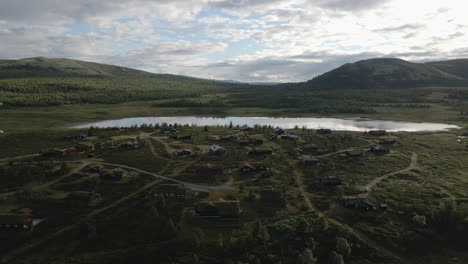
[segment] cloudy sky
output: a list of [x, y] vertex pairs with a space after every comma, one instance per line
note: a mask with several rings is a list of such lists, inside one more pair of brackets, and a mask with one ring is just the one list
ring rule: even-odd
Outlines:
[[462, 0], [251, 0], [0, 0], [0, 59], [15, 59], [40, 56], [70, 58], [120, 65], [160, 73], [172, 73], [212, 79], [226, 79], [244, 81], [290, 82], [304, 81], [346, 63], [374, 57], [397, 57], [412, 61], [441, 60], [468, 57], [468, 1]]

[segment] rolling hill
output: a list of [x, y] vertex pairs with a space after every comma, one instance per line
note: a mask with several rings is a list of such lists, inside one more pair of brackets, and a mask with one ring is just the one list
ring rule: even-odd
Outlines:
[[446, 85], [450, 86], [463, 85], [468, 85], [468, 59], [462, 59], [456, 60], [421, 63], [414, 63], [399, 59], [389, 58], [378, 58], [349, 63], [316, 77], [302, 84], [307, 87], [318, 88], [362, 88], [395, 87], [421, 86], [432, 85]]

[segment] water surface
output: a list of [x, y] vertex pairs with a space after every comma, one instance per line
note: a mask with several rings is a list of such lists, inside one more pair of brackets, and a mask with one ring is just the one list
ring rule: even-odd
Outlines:
[[141, 117], [127, 118], [112, 120], [107, 120], [77, 125], [71, 128], [86, 128], [91, 126], [104, 128], [107, 127], [127, 127], [136, 125], [151, 124], [164, 124], [162, 123], [172, 124], [176, 123], [180, 125], [189, 124], [187, 125], [204, 126], [228, 125], [232, 122], [233, 126], [240, 125], [238, 126], [270, 125], [274, 127], [279, 127], [287, 129], [297, 126], [301, 128], [304, 126], [310, 129], [327, 128], [334, 130], [353, 131], [363, 131], [381, 129], [393, 132], [404, 131], [412, 132], [421, 131], [440, 131], [459, 127], [451, 124], [433, 123], [424, 123], [397, 121], [367, 119], [361, 118], [318, 118], [296, 117], [298, 118], [282, 117], [277, 118], [271, 117], [207, 117], [185, 116], [173, 116], [169, 117]]

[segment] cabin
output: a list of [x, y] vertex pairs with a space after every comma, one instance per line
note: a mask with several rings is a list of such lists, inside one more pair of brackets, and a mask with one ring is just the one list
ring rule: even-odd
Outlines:
[[337, 177], [331, 176], [330, 177], [322, 178], [321, 177], [318, 181], [318, 185], [321, 186], [335, 186], [342, 185], [342, 179]]
[[33, 231], [33, 223], [34, 221], [33, 217], [32, 210], [28, 208], [24, 208], [14, 212], [0, 213], [0, 230], [23, 231]]
[[95, 148], [94, 144], [90, 143], [81, 143], [75, 146], [75, 148], [80, 152], [90, 152], [94, 150]]
[[286, 135], [281, 135], [281, 139], [290, 140], [298, 140], [299, 138], [299, 136], [292, 134], [284, 134]]
[[225, 136], [221, 136], [220, 139], [222, 141], [232, 141], [236, 140], [236, 136], [232, 135], [223, 135]]
[[350, 151], [346, 151], [346, 155], [350, 157], [358, 157], [363, 156], [363, 151], [359, 150], [348, 150]]
[[75, 148], [69, 148], [64, 151], [66, 156], [72, 156], [77, 155], [82, 151], [80, 151]]
[[226, 151], [224, 148], [218, 145], [213, 145], [209, 147], [206, 153], [206, 154], [210, 155], [215, 156], [223, 155]]
[[248, 138], [248, 140], [244, 141], [239, 141], [239, 145], [244, 146], [256, 146], [261, 145], [263, 144], [263, 140], [256, 138]]
[[286, 131], [280, 128], [276, 128], [275, 131], [275, 135], [283, 135], [285, 132]]
[[322, 129], [317, 129], [316, 132], [316, 134], [324, 135], [327, 134], [331, 134], [332, 132], [332, 130], [330, 129], [320, 128]]
[[303, 155], [299, 157], [299, 160], [305, 165], [315, 165], [319, 163], [320, 161], [319, 159], [311, 155]]
[[340, 201], [341, 205], [347, 208], [355, 209], [359, 209], [369, 211], [374, 210], [377, 208], [375, 206], [366, 199], [362, 198], [345, 198]]
[[376, 145], [378, 146], [374, 146], [370, 148], [370, 151], [374, 153], [381, 154], [385, 154], [390, 152], [390, 149], [382, 145]]
[[208, 164], [206, 165], [197, 167], [196, 169], [195, 167], [195, 171], [197, 175], [202, 176], [209, 175], [207, 176], [219, 175], [223, 173], [224, 169], [222, 166], [218, 166], [210, 164]]
[[65, 150], [57, 149], [55, 149], [50, 151], [42, 153], [41, 156], [45, 158], [59, 158], [64, 156], [65, 154]]
[[394, 138], [386, 138], [381, 141], [380, 140], [380, 144], [395, 144], [397, 140]]
[[101, 170], [100, 172], [100, 176], [102, 179], [109, 180], [119, 181], [129, 176], [128, 172], [121, 168], [114, 168], [116, 169], [106, 170]]
[[167, 126], [162, 126], [160, 129], [161, 132], [169, 132], [173, 133], [177, 132], [177, 129], [175, 128], [171, 125]]
[[192, 151], [191, 150], [182, 148], [183, 149], [178, 149], [173, 153], [175, 156], [179, 156], [190, 155], [192, 154]]
[[272, 155], [272, 150], [270, 149], [252, 149], [254, 150], [250, 150], [248, 153], [249, 156], [261, 156]]
[[104, 129], [107, 131], [119, 131], [122, 129], [120, 127], [116, 126], [114, 127], [108, 127]]
[[386, 211], [388, 208], [389, 207], [387, 203], [382, 203], [380, 204], [380, 208], [382, 211]]
[[257, 163], [243, 162], [240, 167], [240, 172], [244, 174], [260, 172], [265, 171], [269, 171], [270, 169], [271, 168], [267, 165], [261, 163]]
[[385, 130], [371, 130], [366, 133], [373, 136], [380, 136], [387, 135], [387, 131]]
[[238, 201], [204, 201], [196, 204], [195, 206], [194, 215], [198, 217], [223, 218], [238, 218], [242, 215], [242, 210]]
[[130, 149], [135, 147], [135, 143], [132, 141], [128, 141], [120, 143], [119, 147], [120, 146], [122, 148]]
[[172, 138], [176, 140], [187, 140], [192, 138], [192, 135], [175, 135], [170, 138]]
[[66, 136], [65, 139], [74, 140], [83, 140], [87, 139], [88, 136], [85, 134], [80, 134], [78, 135]]
[[103, 166], [101, 165], [95, 164], [91, 164], [93, 165], [88, 166], [88, 171], [92, 173], [99, 173], [102, 169], [103, 171]]
[[299, 152], [304, 153], [311, 154], [317, 151], [318, 150], [318, 146], [311, 144], [306, 145], [302, 146], [299, 150]]
[[66, 201], [76, 203], [88, 203], [98, 199], [101, 197], [100, 194], [94, 192], [82, 191], [72, 191], [74, 192], [70, 192], [65, 198]]
[[185, 199], [187, 195], [187, 190], [184, 185], [180, 184], [160, 184], [154, 188], [152, 192], [155, 196], [159, 196], [171, 199]]
[[272, 207], [285, 207], [286, 205], [286, 201], [285, 196], [283, 191], [279, 189], [267, 188], [260, 190], [260, 201], [263, 206]]
[[239, 130], [242, 132], [249, 132], [255, 130], [253, 128], [246, 126], [244, 127], [243, 127]]

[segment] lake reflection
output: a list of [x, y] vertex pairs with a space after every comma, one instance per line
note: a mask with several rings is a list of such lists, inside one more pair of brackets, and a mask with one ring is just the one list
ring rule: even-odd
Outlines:
[[411, 132], [418, 131], [437, 131], [460, 127], [455, 125], [435, 123], [422, 123], [395, 121], [377, 120], [358, 118], [341, 119], [337, 118], [290, 118], [286, 117], [282, 118], [262, 117], [222, 117], [224, 118], [212, 117], [180, 116], [173, 116], [171, 117], [140, 117], [101, 121], [74, 126], [71, 128], [86, 128], [91, 126], [98, 127], [126, 127], [145, 124], [160, 124], [164, 123], [171, 124], [175, 123], [184, 125], [185, 124], [199, 126], [205, 126], [228, 125], [232, 122], [234, 126], [238, 125], [242, 126], [245, 125], [249, 126], [260, 125], [270, 125], [274, 127], [288, 128], [301, 127], [305, 126], [310, 129], [327, 128], [334, 130], [355, 131], [364, 131], [369, 130], [382, 129], [395, 132], [400, 131], [407, 131]]

